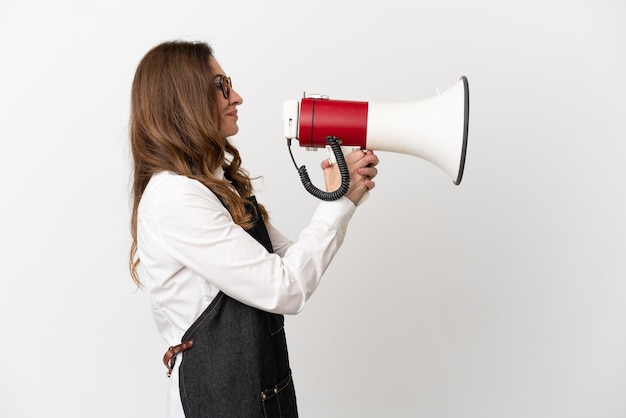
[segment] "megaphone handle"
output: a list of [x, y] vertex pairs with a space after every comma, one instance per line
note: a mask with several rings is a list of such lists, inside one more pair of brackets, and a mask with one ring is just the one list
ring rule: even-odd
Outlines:
[[[328, 145], [326, 148], [329, 163], [332, 165], [337, 163], [334, 153], [331, 147]], [[340, 146], [341, 149], [344, 156], [348, 153], [360, 150], [362, 150], [361, 147], [353, 146]], [[365, 192], [361, 197], [354, 205], [358, 206], [365, 202], [369, 197], [369, 192]]]
[[321, 200], [328, 201], [337, 200], [346, 194], [349, 188], [350, 180], [350, 174], [342, 151], [340, 145], [340, 141], [338, 138], [328, 136], [326, 140], [332, 150], [341, 175], [341, 184], [338, 189], [332, 192], [326, 192], [319, 189], [313, 185], [310, 179], [305, 166], [301, 166], [298, 170], [304, 188], [311, 194]]

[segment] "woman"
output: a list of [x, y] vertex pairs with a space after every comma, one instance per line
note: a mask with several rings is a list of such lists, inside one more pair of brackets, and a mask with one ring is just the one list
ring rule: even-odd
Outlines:
[[[371, 152], [356, 151], [346, 156], [351, 176], [350, 190], [340, 200], [321, 203], [296, 242], [291, 242], [269, 223], [266, 210], [254, 198], [250, 178], [242, 168], [239, 152], [227, 139], [238, 132], [237, 108], [243, 102], [206, 43], [164, 42], [149, 51], [138, 66], [132, 86], [130, 136], [134, 166], [133, 179], [132, 245], [130, 257], [131, 274], [136, 283], [148, 289], [157, 328], [170, 347], [164, 358], [172, 384], [170, 394], [170, 417], [296, 417], [297, 410], [283, 327], [283, 314], [297, 314], [316, 288], [322, 275], [343, 241], [346, 227], [360, 198], [374, 187], [378, 158]], [[321, 165], [328, 191], [339, 187], [340, 177], [336, 166], [324, 161]]]

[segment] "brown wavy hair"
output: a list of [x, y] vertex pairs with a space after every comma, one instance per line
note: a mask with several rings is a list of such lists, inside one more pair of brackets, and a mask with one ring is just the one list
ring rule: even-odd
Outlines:
[[[130, 141], [133, 162], [131, 231], [132, 239], [129, 260], [131, 277], [137, 285], [142, 286], [136, 269], [140, 261], [137, 255], [137, 225], [138, 207], [143, 193], [152, 175], [161, 171], [170, 171], [199, 181], [216, 194], [228, 209], [235, 223], [246, 229], [250, 228], [255, 220], [246, 211], [246, 206], [251, 204], [245, 199], [253, 194], [250, 176], [241, 166], [241, 159], [238, 150], [220, 133], [221, 113], [217, 94], [223, 94], [214, 85], [209, 63], [214, 51], [208, 44], [202, 42], [170, 41], [156, 46], [147, 53], [140, 62], [136, 71], [131, 90]], [[215, 174], [222, 166], [226, 179], [217, 178]], [[265, 209], [261, 206], [261, 215], [268, 219]]]

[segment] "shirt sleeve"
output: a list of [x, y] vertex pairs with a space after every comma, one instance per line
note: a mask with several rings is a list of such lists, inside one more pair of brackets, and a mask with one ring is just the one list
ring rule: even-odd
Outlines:
[[281, 232], [270, 222], [270, 223], [267, 227], [268, 234], [270, 238], [274, 252], [280, 256], [284, 256], [287, 250], [293, 243], [290, 239]]
[[199, 182], [185, 178], [174, 182], [163, 183], [157, 192], [158, 196], [155, 212], [152, 217], [163, 249], [183, 266], [190, 269], [228, 295], [243, 303], [270, 312], [286, 314], [298, 313], [317, 287], [323, 274], [344, 240], [347, 225], [355, 210], [355, 205], [346, 197], [330, 202], [320, 202], [308, 226], [304, 228], [296, 241], [292, 243], [272, 226], [269, 230], [271, 238], [277, 240], [277, 253], [270, 253], [243, 229], [234, 223], [229, 213], [213, 193]]

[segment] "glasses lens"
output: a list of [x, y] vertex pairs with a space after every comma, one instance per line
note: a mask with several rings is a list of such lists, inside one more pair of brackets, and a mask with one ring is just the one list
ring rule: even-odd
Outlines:
[[232, 84], [230, 78], [222, 75], [218, 75], [220, 76], [217, 76], [214, 82], [214, 86], [220, 88], [222, 92], [225, 99], [228, 99], [230, 95], [230, 91], [232, 87]]
[[223, 77], [221, 80], [221, 86], [224, 97], [227, 99], [229, 98], [231, 89], [232, 87], [232, 82], [230, 77]]

